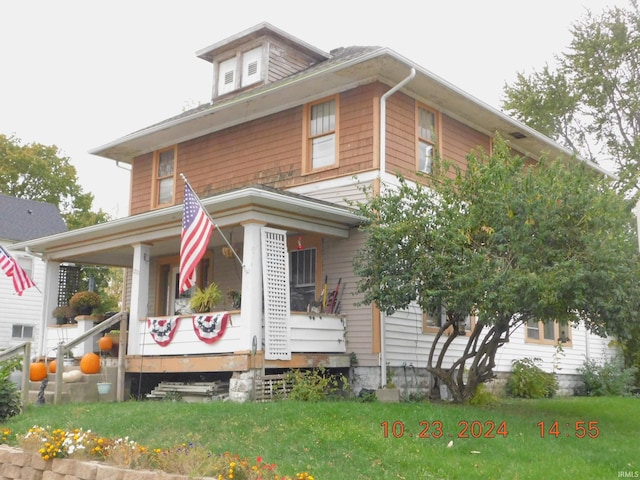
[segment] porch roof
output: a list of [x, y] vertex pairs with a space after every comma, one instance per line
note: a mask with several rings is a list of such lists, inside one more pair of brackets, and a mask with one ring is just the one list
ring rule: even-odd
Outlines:
[[[131, 267], [133, 260], [133, 246], [142, 243], [151, 245], [151, 256], [177, 255], [179, 251], [183, 206], [180, 204], [92, 226], [13, 244], [11, 250], [22, 250], [41, 255], [46, 259], [62, 262]], [[229, 191], [202, 199], [202, 203], [210, 214], [219, 229], [224, 231], [227, 238], [232, 231], [241, 236], [243, 223], [255, 221], [294, 233], [310, 233], [344, 238], [348, 238], [350, 229], [358, 225], [363, 220], [353, 209], [289, 192], [282, 191], [261, 185]], [[209, 247], [224, 245], [223, 237], [213, 233]]]

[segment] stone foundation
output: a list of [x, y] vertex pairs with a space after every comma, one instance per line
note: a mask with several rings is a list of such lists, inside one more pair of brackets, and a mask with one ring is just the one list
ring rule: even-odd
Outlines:
[[[402, 400], [429, 398], [432, 382], [431, 376], [425, 368], [399, 367], [392, 367], [387, 371], [392, 374], [388, 376], [399, 391]], [[351, 388], [355, 396], [363, 389], [376, 391], [380, 386], [380, 367], [353, 367], [351, 378]], [[572, 374], [557, 375], [559, 386], [556, 396], [570, 396], [578, 394], [585, 387], [580, 375]], [[506, 385], [510, 372], [496, 372], [496, 378], [486, 384], [488, 390], [498, 396], [506, 396]]]
[[[38, 453], [26, 452], [22, 450], [4, 445], [0, 445], [0, 480], [146, 480], [190, 480], [190, 476], [170, 474], [161, 471], [133, 470], [117, 467], [94, 461], [81, 461], [70, 459], [63, 459], [43, 460]], [[215, 480], [210, 477], [205, 477], [211, 480]]]
[[255, 373], [256, 372], [252, 370], [244, 372], [234, 372], [229, 382], [229, 399], [230, 401], [242, 403], [246, 401], [252, 400], [253, 385]]

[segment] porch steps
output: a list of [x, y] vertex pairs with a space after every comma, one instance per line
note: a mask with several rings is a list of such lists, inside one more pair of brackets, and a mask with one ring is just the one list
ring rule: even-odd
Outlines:
[[[78, 381], [72, 382], [63, 382], [61, 396], [61, 403], [80, 403], [104, 401], [115, 401], [115, 388], [111, 388], [110, 394], [98, 394], [97, 383], [105, 381], [105, 376], [102, 374], [83, 374]], [[53, 404], [55, 396], [55, 374], [48, 374], [47, 378], [48, 382], [44, 391], [44, 404]], [[29, 389], [28, 404], [37, 404], [38, 396], [41, 388], [42, 382], [29, 382]], [[106, 378], [115, 385], [115, 380], [117, 373], [117, 369], [112, 367], [102, 367], [106, 369]], [[78, 366], [65, 366], [65, 373], [74, 370], [79, 370]]]
[[287, 381], [287, 376], [284, 374], [271, 374], [256, 377], [255, 400], [259, 402], [269, 401], [286, 398], [291, 390], [293, 382]]
[[229, 382], [173, 382], [165, 381], [157, 385], [150, 393], [145, 396], [149, 399], [173, 399], [183, 401], [189, 403], [196, 403], [214, 401], [224, 401], [228, 399], [229, 395]]

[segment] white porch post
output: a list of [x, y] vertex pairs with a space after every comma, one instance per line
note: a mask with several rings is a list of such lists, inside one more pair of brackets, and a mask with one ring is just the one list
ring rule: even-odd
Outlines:
[[244, 266], [242, 276], [241, 317], [243, 342], [247, 345], [246, 349], [251, 349], [254, 336], [256, 336], [257, 350], [261, 350], [262, 346], [262, 270], [261, 247], [261, 228], [266, 223], [257, 221], [242, 223], [244, 229], [243, 262]]
[[133, 244], [134, 252], [132, 271], [132, 276], [131, 295], [128, 338], [128, 346], [127, 353], [135, 355], [140, 353], [140, 319], [146, 318], [148, 314], [149, 281], [150, 259], [150, 245], [142, 244]]
[[52, 316], [53, 309], [57, 306], [57, 296], [59, 285], [59, 271], [60, 263], [55, 261], [45, 260], [45, 276], [43, 290], [43, 296], [41, 320], [39, 327], [39, 331], [38, 344], [35, 353], [36, 357], [46, 355], [47, 349], [55, 347], [57, 345], [49, 345], [48, 339], [49, 333], [48, 324], [49, 326], [49, 320]]

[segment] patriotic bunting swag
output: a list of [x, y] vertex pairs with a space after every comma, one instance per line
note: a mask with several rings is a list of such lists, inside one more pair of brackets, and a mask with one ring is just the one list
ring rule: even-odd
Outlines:
[[163, 317], [161, 318], [148, 318], [148, 327], [153, 340], [161, 346], [167, 346], [173, 338], [178, 327], [180, 317]]
[[225, 332], [229, 321], [229, 314], [226, 312], [219, 312], [219, 313], [203, 315], [197, 315], [193, 316], [193, 327], [196, 334], [201, 341], [209, 344], [213, 343], [221, 338]]

